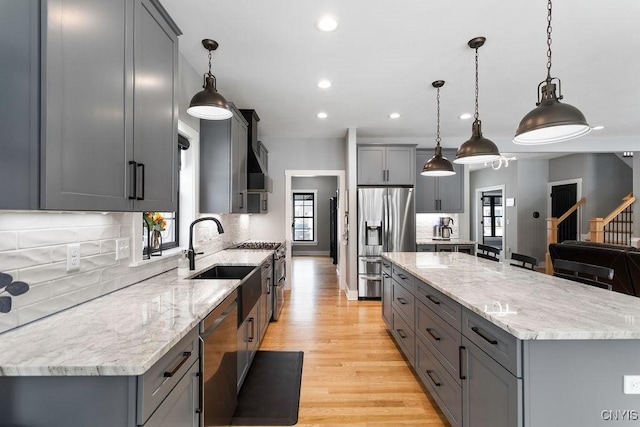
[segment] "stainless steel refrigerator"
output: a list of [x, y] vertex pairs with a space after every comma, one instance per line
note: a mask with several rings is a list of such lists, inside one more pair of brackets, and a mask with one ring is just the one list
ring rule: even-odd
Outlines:
[[359, 187], [358, 193], [358, 299], [379, 299], [381, 295], [382, 278], [381, 263], [381, 252], [415, 252], [415, 220], [414, 191], [412, 187]]

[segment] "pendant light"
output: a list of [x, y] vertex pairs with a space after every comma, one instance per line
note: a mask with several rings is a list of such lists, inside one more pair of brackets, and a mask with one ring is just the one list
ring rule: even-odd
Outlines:
[[[592, 130], [582, 113], [577, 108], [565, 103], [560, 103], [562, 96], [560, 79], [551, 76], [551, 64], [552, 60], [551, 43], [551, 35], [552, 3], [548, 0], [547, 29], [547, 79], [538, 85], [538, 101], [535, 108], [522, 119], [517, 129], [513, 142], [522, 145], [533, 145], [546, 144], [564, 141], [585, 135]], [[559, 96], [556, 95], [556, 86], [552, 81], [557, 79]]]
[[211, 65], [212, 51], [218, 49], [218, 43], [210, 39], [204, 39], [202, 42], [203, 47], [209, 51], [209, 69], [208, 73], [204, 74], [204, 81], [203, 90], [194, 95], [187, 110], [187, 113], [198, 118], [210, 120], [221, 120], [228, 119], [233, 115], [226, 100], [222, 95], [217, 92], [216, 87], [216, 78], [211, 72]]
[[454, 163], [463, 164], [468, 164], [490, 162], [501, 158], [498, 148], [491, 140], [487, 139], [482, 136], [481, 121], [479, 120], [478, 105], [478, 95], [479, 91], [478, 78], [478, 49], [486, 42], [486, 37], [476, 37], [468, 42], [468, 46], [475, 50], [475, 106], [474, 121], [472, 127], [472, 135], [470, 139], [461, 145], [457, 151]]
[[420, 175], [438, 177], [455, 175], [455, 171], [450, 161], [442, 156], [442, 150], [440, 144], [441, 139], [440, 136], [440, 88], [446, 83], [442, 80], [438, 80], [431, 83], [437, 90], [437, 94], [436, 98], [437, 102], [437, 126], [436, 143], [437, 143], [434, 156], [426, 162]]

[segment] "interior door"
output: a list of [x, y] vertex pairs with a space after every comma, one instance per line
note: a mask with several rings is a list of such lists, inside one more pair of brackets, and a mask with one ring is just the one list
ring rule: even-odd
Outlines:
[[[561, 216], [577, 202], [577, 183], [571, 183], [569, 184], [565, 184], [552, 186], [551, 197], [551, 216], [557, 218]], [[558, 231], [558, 244], [565, 240], [577, 240], [577, 211], [571, 214], [566, 220], [559, 224]]]

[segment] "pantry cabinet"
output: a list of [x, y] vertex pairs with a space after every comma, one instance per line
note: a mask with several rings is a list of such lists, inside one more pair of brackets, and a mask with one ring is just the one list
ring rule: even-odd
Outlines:
[[2, 126], [11, 137], [0, 142], [4, 154], [0, 164], [0, 180], [13, 183], [12, 188], [0, 190], [0, 208], [116, 211], [175, 210], [177, 202], [177, 99], [178, 29], [157, 0], [51, 0], [44, 2], [27, 0], [18, 2], [3, 2], [0, 6], [0, 31], [4, 41], [1, 54], [14, 65], [4, 82], [9, 89], [0, 100], [0, 107], [9, 114]]

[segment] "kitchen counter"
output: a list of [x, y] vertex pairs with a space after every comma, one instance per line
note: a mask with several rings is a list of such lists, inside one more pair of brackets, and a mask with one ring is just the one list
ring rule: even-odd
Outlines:
[[486, 260], [460, 253], [383, 253], [382, 257], [392, 262], [515, 337], [524, 340], [595, 340], [640, 339], [640, 322], [635, 322], [635, 316], [640, 313], [640, 298], [601, 289], [509, 265]]
[[[177, 268], [136, 284], [0, 335], [0, 376], [133, 376], [143, 374], [183, 337], [197, 326], [200, 321], [239, 286], [241, 280], [191, 280], [177, 276]], [[196, 257], [196, 267], [190, 277], [217, 264], [232, 265], [259, 265], [272, 255], [273, 250], [226, 250], [210, 255]]]
[[453, 238], [448, 240], [444, 240], [432, 238], [416, 238], [416, 245], [431, 245], [435, 244], [442, 245], [474, 245], [477, 243], [474, 241], [465, 239]]

